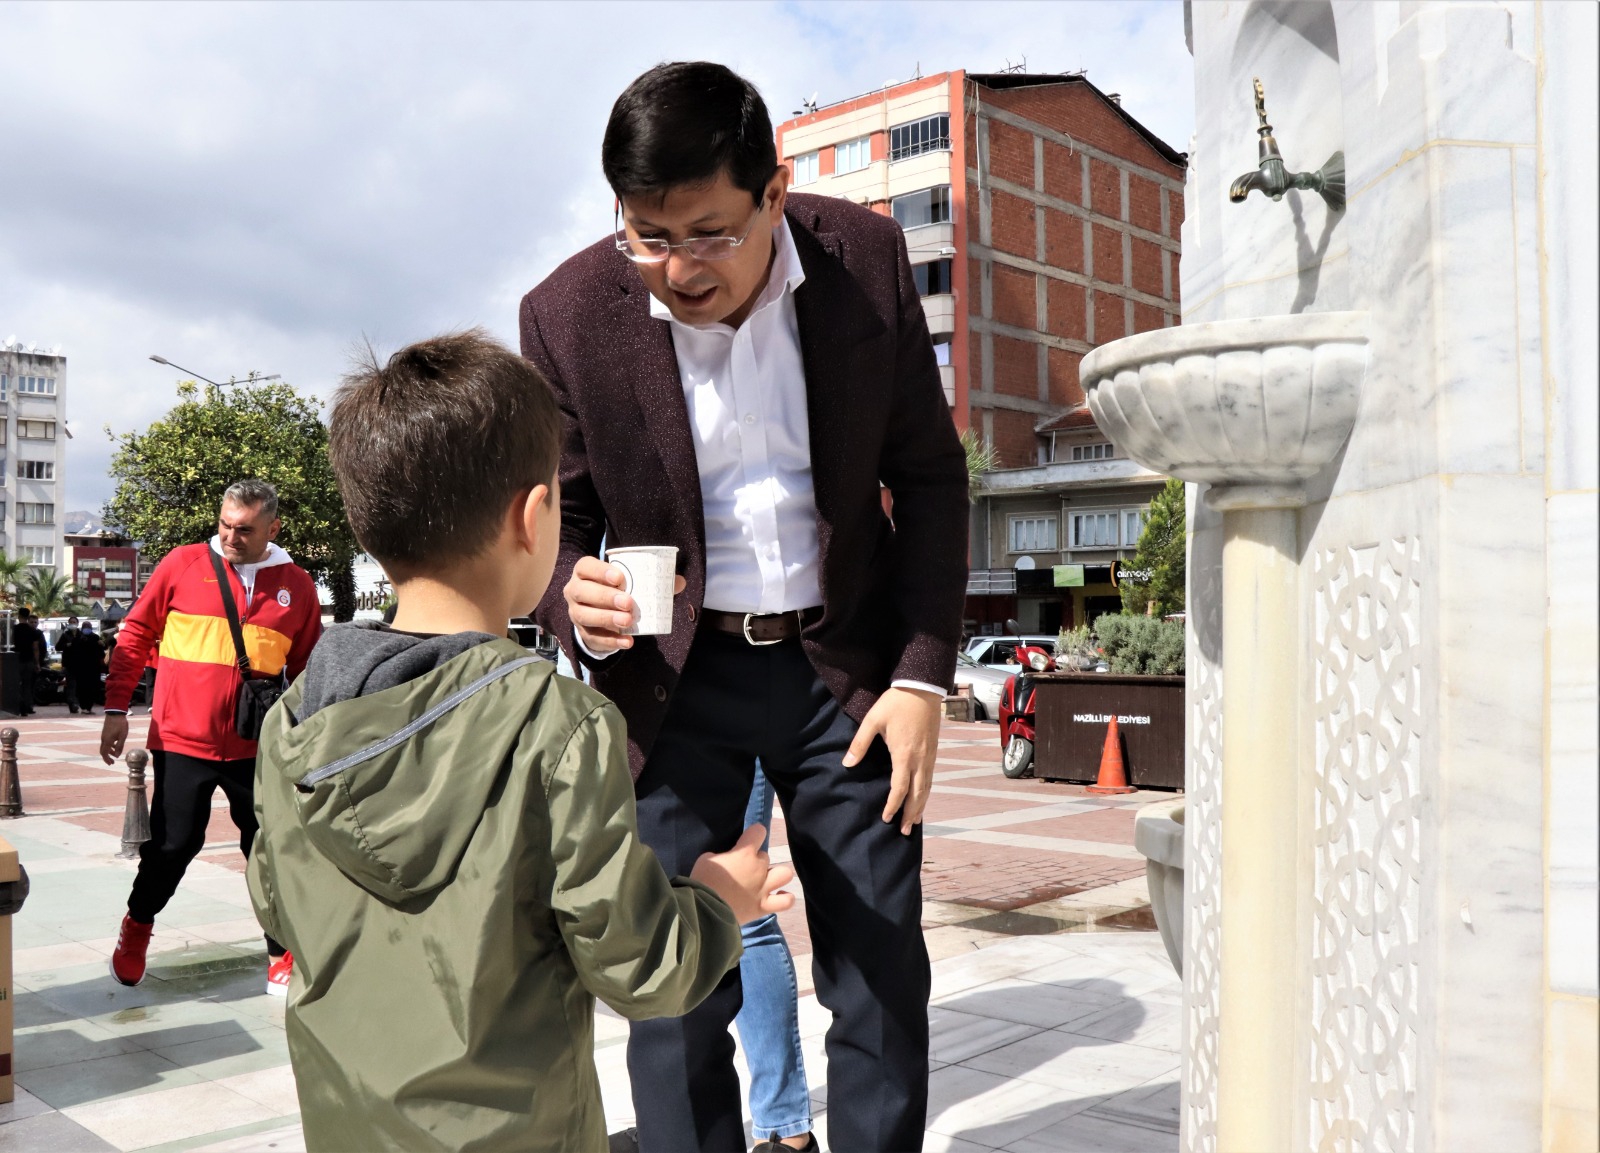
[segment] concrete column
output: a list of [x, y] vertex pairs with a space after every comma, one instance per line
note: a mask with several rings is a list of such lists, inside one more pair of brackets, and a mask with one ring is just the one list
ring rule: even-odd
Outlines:
[[1295, 508], [1234, 508], [1224, 512], [1223, 585], [1223, 680], [1221, 876], [1223, 918], [1219, 1024], [1217, 1141], [1219, 1153], [1258, 1153], [1295, 1148], [1294, 1102], [1305, 1089], [1295, 1085], [1294, 1014], [1301, 957], [1296, 956], [1297, 854], [1298, 552]]

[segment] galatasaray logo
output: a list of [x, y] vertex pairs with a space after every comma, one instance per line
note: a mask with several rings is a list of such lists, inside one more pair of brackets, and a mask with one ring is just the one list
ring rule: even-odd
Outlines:
[[292, 598], [289, 590], [285, 588], [278, 591], [276, 600], [281, 606], [286, 608], [291, 605]]

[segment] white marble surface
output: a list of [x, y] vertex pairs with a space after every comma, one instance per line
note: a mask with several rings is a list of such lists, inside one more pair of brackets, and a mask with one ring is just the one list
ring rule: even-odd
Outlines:
[[[1540, 1142], [1540, 1050], [1545, 970], [1555, 991], [1595, 996], [1597, 979], [1596, 678], [1597, 491], [1600, 480], [1596, 273], [1597, 24], [1594, 5], [1311, 0], [1298, 4], [1193, 4], [1197, 130], [1187, 187], [1182, 283], [1186, 325], [1242, 317], [1348, 310], [1370, 312], [1368, 369], [1350, 439], [1305, 486], [1309, 504], [1300, 515], [1303, 574], [1314, 557], [1360, 557], [1400, 540], [1418, 542], [1414, 647], [1420, 679], [1410, 723], [1417, 795], [1414, 891], [1398, 939], [1415, 960], [1415, 1097], [1388, 1142], [1415, 1149], [1537, 1148]], [[1215, 1035], [1209, 962], [1220, 916], [1206, 878], [1215, 867], [1214, 751], [1203, 701], [1216, 699], [1220, 629], [1199, 600], [1215, 584], [1221, 532], [1214, 513], [1190, 501], [1190, 669], [1191, 736], [1183, 1147], [1213, 1149], [1207, 1043]], [[1351, 201], [1342, 217], [1318, 217], [1319, 204], [1227, 203], [1227, 182], [1255, 165], [1249, 76], [1263, 76], [1270, 119], [1291, 168], [1316, 167], [1302, 155], [1334, 140], [1346, 153]], [[1354, 843], [1385, 837], [1381, 797], [1356, 795], [1344, 816]], [[1331, 625], [1316, 617], [1314, 577], [1304, 576], [1307, 693]], [[1358, 932], [1330, 962], [1363, 989], [1375, 976], [1359, 958], [1373, 940]], [[1263, 441], [1242, 436], [1216, 464], [1248, 479]], [[1333, 1089], [1354, 1093], [1362, 1055], [1345, 1038]], [[1368, 696], [1393, 689], [1355, 679], [1355, 715], [1383, 716]], [[1314, 780], [1317, 764], [1309, 721], [1300, 771]], [[1224, 406], [1213, 368], [1207, 405]], [[1321, 915], [1333, 893], [1318, 893], [1311, 914]], [[1186, 425], [1170, 440], [1205, 439]], [[1307, 1053], [1314, 1029], [1307, 984]]]

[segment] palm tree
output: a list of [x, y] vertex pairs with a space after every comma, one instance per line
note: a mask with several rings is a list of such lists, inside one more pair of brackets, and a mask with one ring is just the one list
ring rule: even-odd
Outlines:
[[16, 606], [15, 592], [17, 587], [25, 578], [30, 570], [28, 561], [18, 558], [13, 558], [0, 549], [0, 605], [9, 608]]
[[15, 598], [32, 609], [40, 617], [80, 615], [88, 611], [88, 607], [75, 583], [49, 569], [32, 567], [24, 577], [15, 584]]
[[975, 430], [969, 427], [961, 433], [960, 438], [965, 451], [969, 484], [969, 499], [975, 503], [984, 475], [999, 467], [999, 455], [991, 442], [983, 440]]

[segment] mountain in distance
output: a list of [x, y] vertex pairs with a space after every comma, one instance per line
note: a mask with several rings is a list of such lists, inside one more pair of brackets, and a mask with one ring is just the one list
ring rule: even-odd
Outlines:
[[63, 526], [65, 534], [76, 534], [101, 531], [104, 527], [102, 519], [97, 513], [90, 511], [67, 511], [64, 516]]

